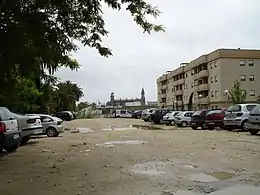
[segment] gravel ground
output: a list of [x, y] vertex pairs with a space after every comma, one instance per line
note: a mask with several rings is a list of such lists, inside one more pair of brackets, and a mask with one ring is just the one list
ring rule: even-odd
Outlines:
[[[82, 119], [64, 123], [67, 128], [80, 127], [81, 133], [72, 133], [68, 131], [56, 138], [49, 138], [42, 136], [31, 140], [26, 146], [20, 147], [17, 152], [10, 154], [4, 154], [0, 159], [0, 195], [17, 195], [23, 193], [27, 195], [109, 195], [132, 195], [136, 194], [169, 195], [193, 195], [209, 193], [216, 195], [246, 194], [251, 195], [260, 194], [260, 189], [256, 187], [260, 182], [260, 136], [253, 136], [245, 132], [207, 131], [194, 131], [189, 128], [183, 129], [171, 127], [166, 130], [150, 130], [134, 129], [131, 125], [144, 125], [144, 121], [129, 119]], [[230, 193], [224, 190], [230, 188]], [[89, 128], [85, 132], [83, 128]]]

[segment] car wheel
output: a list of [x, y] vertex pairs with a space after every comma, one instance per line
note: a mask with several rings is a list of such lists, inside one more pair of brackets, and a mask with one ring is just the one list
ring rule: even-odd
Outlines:
[[30, 139], [30, 136], [26, 136], [22, 138], [20, 143], [21, 145], [25, 145]]
[[15, 152], [19, 146], [20, 145], [15, 145], [13, 146], [5, 147], [4, 149], [8, 152]]
[[253, 135], [257, 135], [259, 131], [260, 130], [255, 130], [249, 129], [250, 134]]
[[140, 119], [141, 117], [142, 116], [137, 116], [137, 119]]
[[187, 122], [185, 121], [184, 120], [181, 124], [182, 127], [187, 127]]
[[198, 126], [193, 126], [191, 127], [193, 130], [197, 130], [198, 128]]
[[174, 126], [175, 125], [175, 121], [171, 121], [170, 124]]
[[249, 130], [248, 125], [248, 120], [244, 120], [241, 125], [241, 129], [244, 131], [248, 131]]
[[55, 128], [51, 127], [47, 129], [46, 132], [47, 136], [50, 137], [55, 137], [56, 133], [57, 135], [57, 130]]
[[209, 130], [214, 130], [216, 128], [213, 126], [208, 127]]

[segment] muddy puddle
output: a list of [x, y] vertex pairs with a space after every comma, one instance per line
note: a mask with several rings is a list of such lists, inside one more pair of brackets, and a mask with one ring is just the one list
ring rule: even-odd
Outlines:
[[138, 130], [138, 129], [132, 126], [124, 127], [119, 127], [109, 126], [104, 128], [101, 130], [106, 131], [121, 131], [134, 130]]
[[105, 142], [104, 145], [136, 145], [143, 144], [147, 143], [147, 142], [140, 140], [142, 141], [136, 140], [125, 140], [123, 141], [113, 141]]

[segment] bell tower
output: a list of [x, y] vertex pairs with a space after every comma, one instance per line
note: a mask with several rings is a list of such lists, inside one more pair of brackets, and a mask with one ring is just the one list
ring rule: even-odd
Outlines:
[[142, 88], [141, 93], [141, 106], [144, 107], [145, 107], [145, 93], [144, 88]]

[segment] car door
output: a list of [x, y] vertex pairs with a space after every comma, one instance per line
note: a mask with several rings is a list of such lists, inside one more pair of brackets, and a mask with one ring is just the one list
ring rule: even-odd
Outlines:
[[126, 110], [121, 110], [120, 115], [120, 117], [125, 118], [126, 118], [127, 114], [126, 115]]
[[126, 111], [126, 117], [128, 118], [132, 118], [132, 112], [128, 111]]
[[260, 125], [260, 106], [257, 106], [251, 110], [249, 118], [249, 123], [254, 124]]

